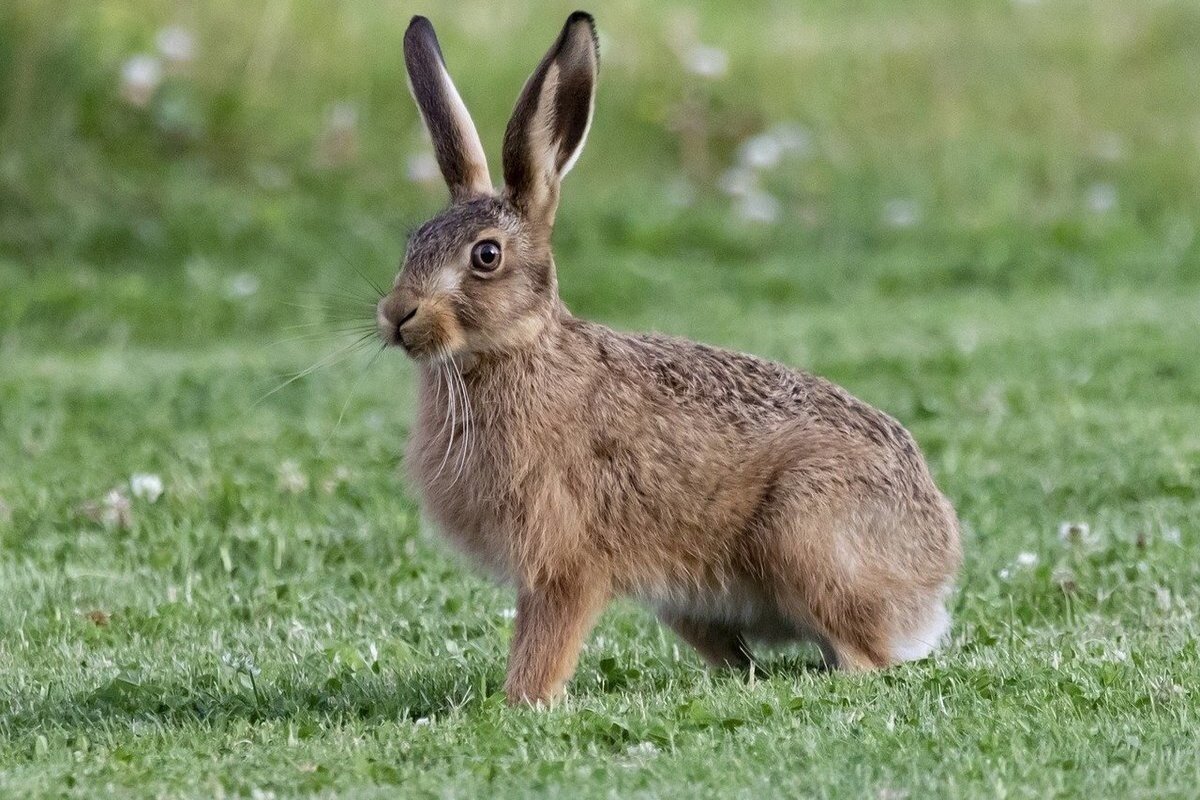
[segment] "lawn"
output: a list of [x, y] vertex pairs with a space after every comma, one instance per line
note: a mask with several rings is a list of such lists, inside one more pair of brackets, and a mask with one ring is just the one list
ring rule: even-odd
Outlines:
[[[805, 650], [767, 653], [769, 677], [714, 674], [636, 605], [614, 605], [591, 636], [566, 701], [549, 711], [506, 708], [499, 695], [515, 597], [473, 572], [423, 524], [399, 465], [413, 411], [413, 370], [398, 353], [354, 343], [377, 284], [391, 280], [408, 231], [443, 203], [404, 83], [400, 41], [409, 14], [428, 13], [496, 168], [502, 127], [521, 83], [571, 8], [548, 2], [195, 4], [15, 0], [0, 7], [0, 797], [773, 797], [1194, 797], [1200, 782], [1200, 406], [1200, 94], [1200, 6], [1187, 2], [929, 0], [753, 4], [735, 14], [713, 1], [692, 14], [635, 1], [592, 7], [602, 31], [601, 82], [590, 145], [566, 182], [556, 237], [562, 295], [575, 312], [629, 330], [656, 329], [760, 354], [830, 377], [910, 427], [963, 520], [966, 556], [950, 645], [930, 659], [881, 674], [848, 676], [807, 670]], [[147, 97], [121, 75], [134, 55], [159, 52]]]

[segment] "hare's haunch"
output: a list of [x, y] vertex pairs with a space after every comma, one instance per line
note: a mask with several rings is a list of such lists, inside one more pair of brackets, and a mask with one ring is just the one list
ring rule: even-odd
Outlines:
[[899, 423], [825, 380], [753, 357], [663, 336], [622, 334], [572, 316], [559, 299], [550, 241], [561, 180], [579, 155], [591, 123], [599, 54], [591, 16], [576, 11], [526, 83], [504, 135], [502, 190], [494, 190], [476, 129], [448, 74], [431, 24], [414, 17], [403, 42], [411, 87], [432, 139], [453, 202], [410, 237], [402, 270], [377, 311], [381, 334], [420, 364], [420, 406], [406, 461], [426, 513], [451, 540], [487, 570], [517, 587], [517, 612], [506, 689], [510, 702], [540, 702], [555, 696], [573, 672], [581, 643], [606, 603], [617, 594], [640, 598], [712, 665], [747, 667], [752, 641], [813, 640], [831, 667], [862, 671], [927, 656], [950, 626], [943, 602], [961, 560], [956, 514], [932, 480], [916, 443]]

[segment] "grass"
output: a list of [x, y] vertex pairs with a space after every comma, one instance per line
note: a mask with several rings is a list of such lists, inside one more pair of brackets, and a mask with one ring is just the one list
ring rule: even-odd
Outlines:
[[[729, 75], [713, 82], [689, 76], [667, 44], [687, 22], [635, 1], [596, 11], [605, 37], [601, 95], [590, 147], [567, 182], [557, 237], [563, 293], [575, 311], [629, 329], [659, 329], [762, 354], [827, 375], [910, 426], [965, 523], [967, 556], [951, 645], [931, 660], [872, 676], [821, 675], [802, 669], [803, 651], [768, 655], [769, 679], [713, 674], [636, 606], [614, 605], [590, 640], [567, 702], [547, 713], [507, 709], [499, 702], [513, 594], [475, 575], [423, 527], [398, 466], [412, 412], [412, 369], [394, 354], [352, 353], [268, 396], [271, 388], [352, 340], [338, 330], [362, 318], [370, 280], [389, 281], [407, 229], [438, 207], [442, 190], [409, 182], [403, 161], [423, 147], [403, 82], [398, 40], [410, 9], [374, 4], [206, 4], [181, 13], [168, 3], [73, 2], [52, 17], [42, 4], [18, 0], [0, 10], [0, 558], [0, 795], [7, 797], [528, 796], [1191, 797], [1200, 778], [1198, 606], [1200, 263], [1194, 229], [1200, 206], [1194, 67], [1200, 55], [1200, 11], [1191, 3], [814, 2], [725, 16], [718, 2], [700, 6], [698, 35], [729, 53]], [[493, 153], [512, 98], [568, 8], [467, 4], [432, 10], [449, 63]], [[743, 222], [717, 184], [745, 137], [780, 121], [803, 125], [811, 145], [761, 179], [781, 209], [774, 224]], [[171, 21], [196, 32], [198, 55], [141, 110], [119, 100], [119, 67]], [[335, 165], [322, 155], [331, 103], [358, 108], [357, 151]], [[161, 475], [164, 495], [106, 508], [105, 496], [137, 472]], [[681, 101], [708, 125], [695, 142], [670, 123]]]

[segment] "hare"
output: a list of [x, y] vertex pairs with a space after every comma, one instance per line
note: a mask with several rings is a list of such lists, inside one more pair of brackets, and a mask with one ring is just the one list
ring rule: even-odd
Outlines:
[[378, 304], [377, 319], [384, 342], [402, 348], [419, 366], [419, 405], [405, 461], [427, 517], [478, 565], [517, 588], [516, 616], [505, 689], [508, 702], [542, 704], [558, 695], [573, 672], [584, 638], [609, 599], [625, 595], [642, 601], [712, 666], [750, 668], [750, 642], [815, 641], [830, 668], [863, 672], [927, 656], [948, 631], [945, 598], [962, 558], [954, 510], [935, 485], [914, 439], [896, 420], [820, 378], [758, 358], [666, 336], [626, 334], [574, 317], [559, 299], [551, 239], [561, 181], [579, 156], [592, 120], [599, 48], [591, 15], [576, 11], [530, 77], [516, 103], [502, 143], [504, 188], [494, 189], [477, 130], [449, 76], [431, 22], [415, 16], [404, 37], [404, 54], [412, 93], [429, 131], [452, 202], [412, 234], [395, 285]]

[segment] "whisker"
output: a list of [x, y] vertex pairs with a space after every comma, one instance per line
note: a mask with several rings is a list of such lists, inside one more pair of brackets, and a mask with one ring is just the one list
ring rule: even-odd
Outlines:
[[360, 320], [356, 321], [347, 320], [343, 322], [331, 324], [325, 321], [298, 323], [280, 327], [281, 331], [293, 331], [318, 327], [325, 328], [324, 332], [337, 333], [349, 331], [360, 331], [373, 330], [379, 328], [375, 321]]
[[387, 344], [381, 342], [366, 364], [359, 372], [353, 382], [333, 428], [325, 438], [318, 450], [318, 454], [324, 454], [326, 448], [339, 429], [350, 404], [363, 378], [386, 348]]
[[455, 393], [451, 390], [449, 370], [445, 362], [447, 355], [443, 349], [442, 352], [443, 359], [438, 362], [439, 372], [444, 374], [447, 386], [447, 397], [449, 430], [446, 450], [434, 478], [440, 477], [451, 451], [455, 437], [455, 429], [457, 425], [457, 416], [456, 412], [457, 400]]
[[269, 397], [320, 368], [330, 365], [346, 357], [367, 343], [368, 338], [375, 335], [373, 331], [359, 337], [352, 342], [336, 350], [332, 353], [324, 357], [309, 367], [291, 376], [277, 386], [258, 398], [253, 404], [256, 405], [264, 401]]
[[322, 297], [342, 300], [357, 304], [374, 306], [374, 302], [370, 297], [362, 295], [357, 295], [345, 292], [329, 290], [310, 289], [306, 290], [300, 290], [300, 294], [316, 297]]
[[384, 297], [387, 293], [384, 289], [360, 269], [356, 263], [343, 253], [335, 249], [335, 254], [363, 280], [375, 293], [380, 298]]
[[473, 411], [461, 369], [458, 364], [454, 363], [454, 373], [463, 403], [464, 415], [463, 439], [455, 476], [451, 485], [457, 482], [465, 470], [474, 441], [472, 421]]

